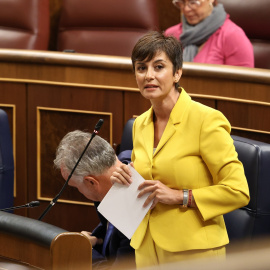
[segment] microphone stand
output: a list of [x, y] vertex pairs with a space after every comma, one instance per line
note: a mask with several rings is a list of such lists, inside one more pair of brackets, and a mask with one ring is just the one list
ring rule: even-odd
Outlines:
[[98, 133], [104, 121], [102, 120], [104, 119], [100, 119], [96, 125], [94, 130], [89, 141], [83, 151], [75, 165], [68, 177], [68, 178], [60, 191], [55, 197], [56, 198], [53, 198], [48, 206], [38, 219], [38, 220], [42, 220], [43, 218], [48, 212], [56, 203], [64, 190], [68, 184], [68, 183], [72, 176], [74, 172], [82, 158], [88, 147], [93, 139]]

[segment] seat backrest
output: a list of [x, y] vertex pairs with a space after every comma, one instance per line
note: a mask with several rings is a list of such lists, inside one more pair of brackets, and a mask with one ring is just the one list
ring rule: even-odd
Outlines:
[[[246, 177], [248, 182], [250, 194], [250, 201], [248, 205], [224, 215], [224, 217], [230, 241], [247, 240], [249, 241], [263, 236], [270, 235], [270, 198], [269, 194], [270, 188], [270, 144], [265, 143], [237, 136], [232, 136], [239, 160], [241, 161], [244, 167]], [[133, 147], [132, 142], [132, 127], [135, 119], [131, 117], [126, 124], [123, 131], [120, 149], [120, 153], [126, 150], [132, 150]]]
[[57, 51], [73, 50], [79, 53], [101, 54], [105, 55], [130, 56], [133, 48], [138, 39], [150, 30], [158, 30], [158, 14], [156, 0], [97, 0], [64, 0], [62, 6], [58, 34]]
[[54, 238], [59, 234], [67, 231], [63, 229], [47, 223], [37, 220], [9, 213], [3, 212], [5, 211], [0, 211], [0, 231], [19, 236], [24, 239], [30, 239], [36, 242], [49, 247]]
[[230, 15], [230, 19], [243, 29], [250, 40], [252, 44], [254, 49], [255, 65], [256, 68], [263, 68], [270, 69], [270, 15], [269, 17], [270, 9], [270, 5], [268, 0], [244, 0], [219, 0], [218, 2], [223, 4], [226, 11]]
[[135, 118], [130, 118], [125, 125], [122, 135], [121, 142], [119, 150], [119, 154], [120, 153], [126, 150], [132, 150], [133, 148], [132, 133], [132, 129]]
[[9, 124], [8, 119], [6, 112], [0, 109], [0, 209], [9, 208], [13, 206], [14, 198], [13, 194], [14, 180], [14, 170], [13, 153], [13, 149], [11, 136]]
[[49, 6], [49, 0], [0, 0], [0, 48], [17, 49], [47, 50], [49, 42], [49, 27], [50, 23]]
[[241, 239], [252, 240], [255, 238], [262, 237], [270, 234], [270, 198], [269, 194], [270, 188], [270, 144], [265, 143], [237, 136], [232, 136], [239, 159], [243, 164], [250, 191], [250, 201], [248, 205], [242, 208], [229, 213], [224, 216], [229, 237], [232, 241]]

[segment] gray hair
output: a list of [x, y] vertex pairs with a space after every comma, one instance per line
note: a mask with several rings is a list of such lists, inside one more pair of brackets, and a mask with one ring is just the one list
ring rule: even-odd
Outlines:
[[[106, 171], [116, 163], [116, 155], [114, 150], [108, 142], [100, 137], [101, 136], [96, 135], [93, 139], [83, 156], [75, 171], [73, 175], [83, 177], [90, 174], [93, 175], [98, 175], [102, 174]], [[55, 167], [59, 169], [64, 168], [71, 172], [79, 158], [85, 147], [89, 141], [92, 133], [85, 132], [78, 130], [76, 130], [71, 132], [67, 133], [61, 141], [57, 149], [56, 153], [56, 157], [54, 161]]]

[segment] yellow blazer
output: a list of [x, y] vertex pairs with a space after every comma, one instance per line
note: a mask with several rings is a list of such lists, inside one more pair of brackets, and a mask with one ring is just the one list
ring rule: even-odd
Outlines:
[[196, 249], [207, 249], [222, 246], [229, 242], [224, 220], [222, 215], [248, 204], [249, 200], [249, 191], [242, 163], [238, 160], [233, 141], [230, 135], [230, 124], [222, 113], [192, 100], [185, 90], [181, 88], [181, 94], [171, 113], [169, 120], [161, 139], [154, 154], [153, 153], [154, 138], [153, 109], [151, 108], [135, 120], [133, 127], [133, 145], [132, 160], [137, 171], [146, 179], [159, 180], [172, 189], [192, 189], [198, 209], [188, 208], [184, 209], [177, 205], [167, 205], [158, 203], [154, 209], [147, 214], [132, 237], [131, 246], [137, 250], [140, 246], [148, 226], [155, 242], [159, 247], [172, 252]]

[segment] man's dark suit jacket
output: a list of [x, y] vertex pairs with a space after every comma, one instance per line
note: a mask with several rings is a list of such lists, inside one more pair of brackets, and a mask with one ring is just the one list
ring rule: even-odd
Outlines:
[[[126, 259], [128, 258], [129, 264], [135, 268], [135, 260], [134, 249], [130, 245], [130, 240], [114, 227], [106, 249], [105, 258], [102, 254], [102, 245], [96, 245], [93, 249], [92, 255], [93, 265], [93, 269], [104, 269], [108, 268], [112, 263], [115, 270], [118, 264], [122, 263]], [[100, 220], [100, 224], [93, 230], [92, 235], [98, 238], [104, 239], [106, 234], [107, 230], [108, 221], [97, 211]], [[130, 163], [131, 151], [127, 150], [121, 153], [118, 157], [121, 162], [126, 163]], [[96, 209], [100, 202], [94, 202]]]

